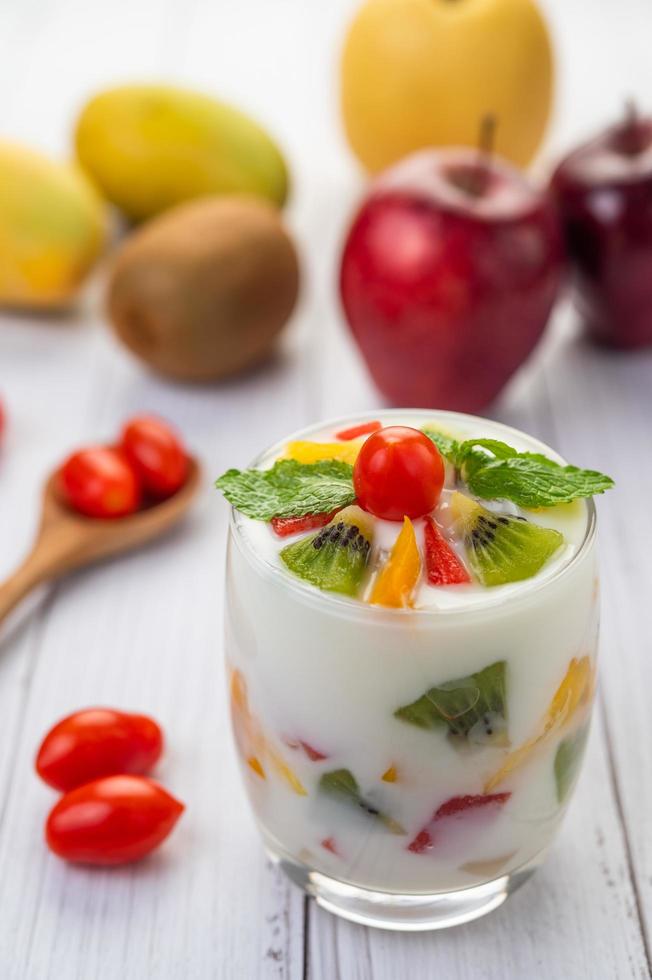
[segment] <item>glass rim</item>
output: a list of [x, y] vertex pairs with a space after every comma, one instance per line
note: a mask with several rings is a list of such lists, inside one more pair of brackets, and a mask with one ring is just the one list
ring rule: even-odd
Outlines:
[[[536, 576], [523, 583], [518, 592], [502, 602], [497, 595], [496, 601], [465, 606], [442, 608], [396, 608], [374, 605], [332, 592], [322, 591], [290, 575], [281, 567], [273, 564], [257, 552], [242, 530], [241, 516], [234, 506], [230, 506], [229, 528], [233, 538], [242, 551], [265, 577], [296, 594], [297, 598], [310, 605], [330, 607], [334, 615], [356, 618], [402, 622], [407, 616], [411, 621], [462, 618], [510, 613], [514, 606], [551, 587], [577, 566], [593, 543], [596, 535], [597, 516], [594, 498], [583, 498], [587, 508], [587, 520], [584, 536], [574, 555], [547, 578], [540, 580]], [[261, 452], [253, 459], [247, 468], [257, 468], [264, 460], [280, 451], [284, 445], [313, 430], [339, 427], [365, 421], [375, 416], [413, 416], [427, 418], [437, 416], [468, 421], [483, 421], [483, 416], [438, 409], [379, 408], [374, 410], [330, 418], [294, 431]], [[520, 437], [525, 436], [543, 450], [552, 455], [564, 466], [568, 462], [558, 453], [540, 440], [504, 423], [488, 419], [492, 426]]]

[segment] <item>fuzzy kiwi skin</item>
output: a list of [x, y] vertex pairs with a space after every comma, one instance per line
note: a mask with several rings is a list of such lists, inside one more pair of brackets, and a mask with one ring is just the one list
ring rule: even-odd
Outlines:
[[191, 382], [218, 381], [251, 368], [269, 356], [296, 303], [299, 287], [299, 268], [296, 249], [275, 208], [259, 199], [237, 196], [201, 199], [172, 209], [137, 230], [122, 247], [113, 264], [107, 291], [107, 313], [115, 331], [128, 348], [155, 370], [171, 378]]

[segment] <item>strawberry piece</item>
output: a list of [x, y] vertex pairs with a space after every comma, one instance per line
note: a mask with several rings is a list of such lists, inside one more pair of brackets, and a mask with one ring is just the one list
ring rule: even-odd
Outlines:
[[418, 833], [407, 849], [413, 853], [422, 854], [432, 849], [437, 836], [436, 825], [445, 820], [456, 820], [469, 811], [480, 811], [485, 808], [491, 811], [496, 811], [506, 803], [512, 795], [509, 791], [504, 793], [467, 795], [453, 797], [446, 801], [437, 809], [430, 823]]
[[343, 441], [347, 441], [355, 439], [361, 436], [370, 434], [382, 428], [382, 423], [378, 419], [346, 429], [342, 430], [336, 434], [336, 438]]
[[316, 529], [322, 528], [330, 522], [338, 511], [337, 509], [329, 513], [299, 516], [300, 517], [274, 517], [271, 521], [271, 526], [275, 534], [280, 537], [285, 537]]
[[324, 760], [328, 758], [327, 755], [312, 747], [311, 745], [304, 741], [300, 741], [300, 745], [310, 760], [315, 762]]
[[425, 520], [425, 548], [427, 581], [433, 585], [469, 584], [471, 580], [469, 573], [443, 536], [433, 518], [429, 516]]
[[316, 762], [322, 761], [328, 758], [328, 755], [316, 749], [308, 743], [302, 740], [285, 737], [284, 740], [285, 744], [290, 748], [294, 750], [302, 749], [310, 760]]
[[435, 814], [434, 819], [436, 821], [446, 817], [456, 816], [469, 810], [481, 808], [486, 806], [496, 805], [503, 806], [511, 796], [511, 792], [503, 792], [495, 794], [487, 794], [465, 795], [451, 798], [440, 806]]
[[420, 854], [432, 848], [432, 838], [428, 830], [425, 829], [420, 831], [412, 842], [408, 846], [408, 850], [414, 853]]

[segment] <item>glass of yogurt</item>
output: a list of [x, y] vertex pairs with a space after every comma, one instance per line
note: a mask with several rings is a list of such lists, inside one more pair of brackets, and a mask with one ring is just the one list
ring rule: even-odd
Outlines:
[[260, 455], [247, 471], [230, 470], [217, 483], [232, 504], [226, 579], [226, 655], [233, 730], [246, 790], [268, 853], [290, 877], [328, 910], [369, 925], [406, 930], [441, 928], [469, 921], [496, 908], [533, 873], [551, 844], [575, 785], [587, 737], [594, 694], [598, 628], [594, 495], [612, 484], [603, 474], [568, 466], [553, 450], [525, 434], [488, 420], [453, 413], [398, 410], [329, 422], [297, 433]]

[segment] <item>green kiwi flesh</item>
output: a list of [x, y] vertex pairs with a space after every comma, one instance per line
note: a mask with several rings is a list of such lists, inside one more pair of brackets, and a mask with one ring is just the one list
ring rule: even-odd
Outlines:
[[443, 683], [426, 691], [419, 699], [396, 710], [394, 714], [399, 719], [424, 729], [438, 729], [446, 725], [450, 735], [475, 744], [490, 744], [503, 746], [508, 744], [507, 727], [506, 662], [499, 661], [472, 675]]
[[372, 538], [372, 526], [368, 517], [355, 505], [344, 509], [327, 525], [316, 533], [287, 546], [280, 552], [281, 559], [288, 569], [299, 577], [320, 589], [355, 597], [358, 593], [369, 561]]
[[462, 534], [469, 564], [476, 578], [484, 585], [490, 587], [528, 579], [537, 574], [543, 566], [557, 551], [564, 542], [564, 537], [559, 531], [537, 525], [520, 516], [490, 511], [460, 494], [455, 494], [463, 500], [452, 502], [452, 509], [459, 514], [458, 525]]

